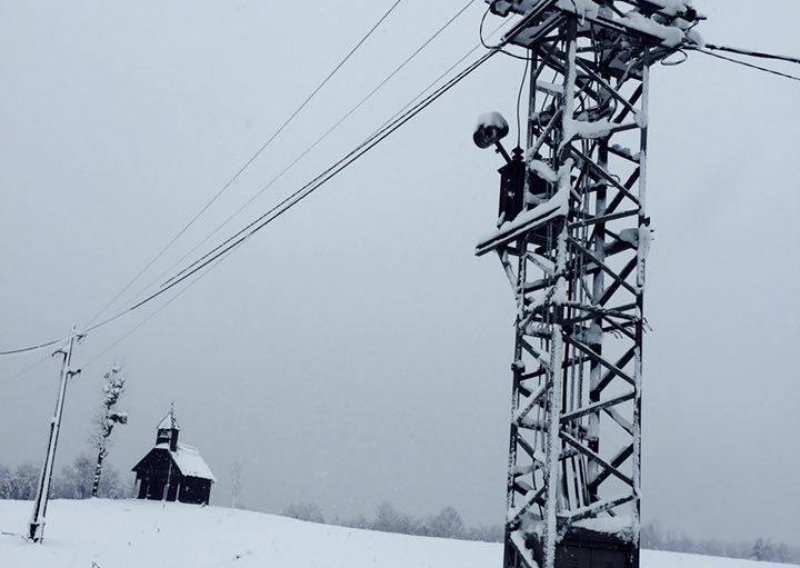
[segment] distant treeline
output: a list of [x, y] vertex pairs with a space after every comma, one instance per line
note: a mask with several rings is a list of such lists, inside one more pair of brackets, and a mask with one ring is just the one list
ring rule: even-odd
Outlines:
[[783, 543], [774, 542], [770, 539], [760, 538], [736, 542], [727, 542], [711, 539], [696, 539], [664, 529], [657, 523], [648, 523], [641, 528], [641, 546], [646, 549], [692, 553], [705, 555], [766, 561], [786, 563], [792, 563], [800, 560], [800, 549], [790, 547]]
[[[282, 515], [297, 519], [348, 527], [414, 535], [494, 542], [503, 542], [504, 530], [500, 524], [466, 527], [459, 513], [452, 507], [446, 507], [437, 514], [426, 517], [416, 517], [401, 512], [388, 503], [381, 504], [371, 519], [363, 516], [352, 519], [343, 519], [336, 517], [327, 521], [319, 505], [312, 503], [294, 503], [283, 510]], [[733, 543], [706, 539], [694, 539], [685, 535], [662, 529], [658, 523], [650, 523], [642, 526], [641, 537], [642, 548], [647, 549], [766, 561], [790, 563], [800, 561], [800, 550], [762, 538]]]
[[351, 519], [334, 518], [327, 522], [320, 507], [313, 503], [298, 503], [292, 504], [282, 511], [282, 515], [302, 520], [333, 525], [412, 535], [492, 542], [502, 542], [504, 535], [503, 527], [499, 525], [488, 525], [473, 527], [466, 527], [459, 513], [452, 507], [445, 507], [439, 513], [426, 517], [415, 517], [399, 511], [390, 504], [385, 502], [377, 507], [374, 517], [370, 518], [362, 516]]
[[[62, 468], [59, 474], [53, 476], [50, 497], [57, 499], [85, 499], [91, 496], [96, 463], [86, 455], [81, 455], [70, 464]], [[9, 499], [30, 500], [35, 499], [42, 468], [31, 463], [24, 463], [13, 469], [0, 463], [0, 499]], [[100, 483], [98, 496], [115, 499], [132, 497], [132, 485], [121, 482], [119, 473], [109, 465], [104, 467]]]

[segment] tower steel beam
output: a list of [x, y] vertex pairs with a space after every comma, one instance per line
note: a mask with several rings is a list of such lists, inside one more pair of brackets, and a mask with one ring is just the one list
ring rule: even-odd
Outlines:
[[685, 46], [702, 42], [693, 28], [701, 18], [684, 0], [493, 0], [489, 7], [498, 16], [538, 14], [509, 40], [525, 50], [531, 60], [529, 113], [524, 182], [515, 188], [504, 173], [502, 193], [524, 192], [520, 210], [503, 210], [503, 194], [498, 229], [478, 243], [475, 254], [497, 253], [513, 290], [516, 305], [507, 490], [507, 510], [504, 564], [506, 568], [594, 566], [638, 567], [641, 482], [641, 412], [645, 269], [652, 234], [646, 204], [648, 105], [650, 66]]

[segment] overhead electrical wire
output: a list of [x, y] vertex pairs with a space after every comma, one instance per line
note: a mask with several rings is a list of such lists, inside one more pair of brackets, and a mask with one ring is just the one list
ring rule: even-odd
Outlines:
[[[383, 128], [403, 112], [413, 105], [441, 80], [477, 50], [483, 46], [479, 43], [474, 46], [454, 63], [441, 73], [404, 106], [382, 124], [379, 128]], [[500, 23], [490, 34], [490, 36], [494, 35], [502, 28], [513, 22], [505, 21]]]
[[[449, 90], [500, 51], [524, 26], [532, 17], [527, 16], [520, 19], [515, 25], [513, 30], [498, 44], [420, 102], [410, 108], [406, 104], [405, 110], [387, 125], [380, 128], [354, 149], [316, 177], [207, 253], [182, 270], [163, 287], [131, 308], [134, 309], [152, 300], [212, 262], [240, 245], [252, 236], [347, 167]], [[463, 60], [479, 46], [475, 46], [459, 62]]]
[[[469, 0], [447, 20], [430, 36], [404, 60], [398, 65], [365, 96], [345, 113], [341, 118], [274, 177], [242, 206], [213, 230], [200, 244], [192, 249], [170, 268], [170, 270], [199, 248], [212, 236], [270, 187], [294, 165], [320, 143], [341, 124], [361, 107], [396, 75], [400, 71], [419, 55], [422, 51], [462, 15], [477, 0]], [[278, 204], [245, 228], [241, 232], [252, 226], [259, 220], [273, 213], [299, 193], [301, 188]], [[428, 90], [445, 75], [477, 49], [477, 45], [430, 84], [423, 92]], [[195, 265], [209, 256], [210, 252], [174, 275], [165, 282], [165, 286], [178, 278]], [[382, 125], [372, 136], [379, 134], [381, 130], [396, 117], [410, 106], [421, 95], [417, 95], [412, 101]], [[86, 329], [90, 331], [102, 326], [124, 315], [128, 309]], [[213, 252], [236, 238], [239, 232], [211, 250]], [[148, 296], [146, 299], [133, 305], [130, 310], [137, 308], [154, 296]], [[145, 287], [145, 291], [153, 284]], [[159, 279], [166, 275], [162, 274]]]
[[37, 360], [37, 361], [32, 364], [26, 367], [14, 374], [0, 379], [0, 384], [7, 384], [16, 379], [26, 374], [35, 368], [39, 366], [49, 360], [51, 356], [47, 355]]
[[[230, 251], [236, 248], [256, 233], [354, 162], [432, 103], [500, 51], [505, 44], [527, 23], [528, 17], [524, 17], [514, 25], [514, 32], [506, 36], [501, 43], [482, 56], [410, 109], [408, 104], [395, 120], [391, 120], [366, 139], [357, 147], [319, 175], [254, 221], [212, 250], [213, 254], [210, 259], [208, 254], [204, 255], [199, 266], [195, 266], [197, 261], [191, 265], [193, 269], [146, 298], [102, 321], [84, 329], [84, 333], [97, 329], [148, 303], [218, 259], [222, 260]], [[12, 350], [0, 351], [0, 355], [8, 355], [27, 352], [53, 345], [64, 339], [56, 339], [37, 345]], [[423, 93], [478, 48], [477, 45], [426, 88]], [[196, 282], [198, 278], [189, 284], [187, 288]], [[221, 248], [232, 241], [231, 245]], [[417, 95], [412, 102], [421, 96]]]
[[[85, 331], [95, 330], [149, 303], [196, 274], [195, 278], [131, 329], [95, 356], [87, 365], [91, 364], [132, 334], [198, 282], [234, 250], [349, 166], [413, 118], [497, 53], [504, 53], [530, 61], [503, 49], [515, 34], [509, 34], [497, 45], [486, 45], [481, 31], [481, 43], [490, 50], [418, 103], [414, 103], [480, 46], [476, 46], [435, 80], [418, 95], [355, 148], [317, 176], [246, 226], [177, 273], [153, 294], [97, 324], [93, 322], [110, 307], [146, 273], [272, 143], [370, 37], [403, 0], [396, 0], [380, 18], [276, 130], [199, 211], [192, 216], [189, 220], [139, 273], [97, 313], [91, 319]], [[476, 1], [470, 0], [464, 6], [382, 81], [268, 183], [175, 264], [173, 268], [203, 244], [265, 191], [364, 104]], [[706, 43], [704, 48], [694, 49], [712, 57], [799, 82], [800, 77], [716, 53], [722, 51], [750, 57], [800, 64], [799, 58]], [[62, 342], [64, 337], [29, 346], [0, 351], [0, 356], [16, 355], [50, 347]], [[46, 357], [4, 380], [8, 381], [23, 375], [46, 361]], [[514, 28], [518, 31], [527, 18], [522, 18]], [[491, 35], [503, 26], [504, 22]]]
[[716, 58], [730, 62], [764, 72], [792, 80], [796, 81], [800, 81], [800, 76], [796, 76], [772, 69], [752, 64], [748, 62], [722, 55], [703, 48], [694, 48], [694, 50]]
[[[148, 315], [136, 325], [99, 352], [91, 359], [83, 365], [83, 368], [87, 368], [98, 360], [105, 354], [115, 347], [147, 323], [156, 315], [168, 306], [210, 272], [206, 271], [201, 273], [195, 278], [190, 281], [187, 285]], [[222, 257], [216, 261], [219, 262], [225, 257]]]
[[[376, 94], [395, 76], [412, 61], [442, 33], [460, 17], [476, 0], [470, 0], [455, 13], [405, 59], [399, 64], [368, 93], [364, 96], [309, 146], [271, 179], [268, 183], [252, 196], [241, 206], [209, 233], [206, 237], [174, 263], [155, 280], [161, 280], [177, 266], [206, 243], [211, 238], [280, 179], [295, 165], [323, 141]], [[151, 282], [144, 290], [150, 289], [155, 282]]]
[[[208, 271], [202, 273], [192, 280], [183, 288], [152, 312], [135, 326], [129, 330], [97, 354], [90, 360], [81, 367], [85, 369], [94, 363], [103, 355], [112, 349], [144, 325], [157, 314], [186, 292], [191, 287], [204, 277]], [[24, 375], [45, 362], [51, 357], [45, 356], [34, 363], [14, 374], [0, 380], [0, 385], [9, 383], [14, 380]], [[109, 319], [109, 321], [116, 319], [128, 313], [131, 310], [126, 310]], [[90, 329], [96, 329], [105, 323], [101, 322]]]
[[529, 65], [530, 65], [530, 60], [526, 58], [521, 79], [516, 101], [516, 115], [517, 137], [517, 142], [516, 146], [520, 148], [521, 138], [521, 100], [524, 87], [527, 78]]
[[[237, 215], [245, 207], [262, 193], [270, 186], [292, 166], [317, 145], [335, 129], [375, 94], [393, 77], [459, 17], [476, 0], [470, 0], [428, 38], [408, 57], [393, 70], [375, 87], [355, 105], [309, 147], [302, 153], [243, 206], [221, 224], [201, 243], [181, 259], [183, 260], [205, 242], [224, 225]], [[218, 245], [210, 252], [196, 260], [164, 282], [165, 286], [194, 266], [216, 250], [234, 239], [238, 233]], [[371, 136], [376, 135], [399, 115], [406, 110], [421, 96], [417, 96], [380, 126]], [[476, 46], [457, 62], [430, 84], [421, 94], [427, 91], [437, 82], [479, 47]], [[295, 194], [292, 194], [266, 213], [261, 218], [271, 213], [277, 208], [281, 206]], [[258, 219], [242, 230], [242, 232], [258, 221]]]
[[800, 58], [796, 57], [763, 52], [740, 48], [706, 43], [704, 48], [711, 50], [720, 51], [724, 51], [752, 57], [772, 60], [776, 60], [800, 64]]
[[508, 42], [504, 41], [499, 44], [492, 45], [487, 43], [484, 37], [483, 30], [487, 16], [491, 13], [490, 7], [487, 7], [480, 21], [478, 29], [478, 34], [481, 45], [487, 49], [498, 49], [499, 52], [510, 57], [517, 59], [528, 61], [531, 59], [527, 56], [521, 56], [505, 49], [504, 48]]
[[[348, 166], [397, 129], [462, 79], [464, 74], [443, 91], [423, 104], [387, 131], [383, 129], [399, 114], [404, 112], [419, 96], [414, 99], [353, 151], [316, 178], [295, 192], [247, 226], [195, 261], [165, 282], [164, 286], [153, 294], [124, 311], [86, 330], [94, 329], [112, 321], [154, 299], [211, 263], [222, 259], [229, 252], [236, 248], [249, 238]], [[181, 261], [196, 250], [266, 190], [376, 93], [395, 75], [462, 14], [475, 0], [470, 0], [453, 16], [369, 93], [286, 167], [265, 186], [234, 213], [213, 230], [200, 244], [192, 249], [177, 262]], [[777, 55], [712, 45], [707, 45], [709, 49], [725, 50], [761, 58], [776, 59], [800, 63], [800, 59], [796, 59]], [[723, 56], [704, 49], [698, 49], [706, 54], [738, 64], [787, 78], [800, 81], [798, 77]], [[490, 49], [485, 59], [496, 53], [507, 53], [503, 48], [513, 35], [503, 39], [500, 44], [489, 46], [485, 42], [481, 31], [481, 44]], [[479, 47], [476, 46], [425, 89], [423, 93]], [[395, 8], [399, 0], [390, 8], [389, 13]], [[526, 67], [530, 58], [518, 57], [526, 60]], [[199, 277], [191, 282], [190, 286], [200, 279]], [[491, 33], [495, 34], [502, 24]], [[369, 33], [379, 25], [380, 20]], [[475, 68], [471, 68], [467, 74], [471, 73]], [[171, 303], [172, 299], [160, 309]], [[381, 20], [388, 16], [388, 12]]]
[[10, 403], [16, 403], [22, 400], [25, 400], [46, 390], [51, 388], [52, 385], [49, 383], [45, 383], [32, 390], [22, 393], [18, 394], [17, 396], [11, 395], [3, 398], [3, 403], [8, 407]]
[[114, 319], [146, 304], [239, 246], [328, 181], [337, 175], [387, 137], [410, 120], [495, 55], [528, 23], [532, 16], [527, 16], [520, 19], [501, 42], [420, 101], [398, 115], [388, 123], [369, 136], [360, 144], [316, 177], [285, 198], [275, 206], [251, 222], [182, 270], [164, 286], [118, 315]]
[[403, 114], [391, 124], [365, 141], [330, 167], [251, 223], [195, 262], [191, 270], [183, 271], [182, 275], [130, 308], [135, 309], [151, 301], [222, 256], [237, 248], [266, 226], [307, 197], [374, 147], [416, 115], [497, 53], [496, 49], [482, 56], [444, 85]]
[[[380, 129], [333, 165], [245, 227], [215, 247], [168, 280], [163, 287], [131, 308], [134, 309], [154, 299], [224, 255], [226, 255], [291, 208], [339, 173], [413, 117], [495, 54], [501, 52], [515, 34], [511, 33], [498, 44], [490, 47], [490, 51], [414, 107]], [[524, 23], [525, 17], [516, 26], [517, 31]], [[764, 71], [778, 73], [774, 71], [753, 66]], [[752, 66], [744, 62], [731, 60], [736, 63]], [[713, 53], [708, 55], [729, 59]], [[461, 11], [465, 9], [473, 2], [469, 2]]]
[[[282, 132], [368, 39], [398, 6], [403, 0], [395, 0], [382, 15], [318, 85], [310, 93], [279, 127], [233, 175], [210, 200], [206, 202], [154, 257], [110, 300], [90, 318], [86, 331], [91, 331], [116, 319], [128, 310], [102, 321], [97, 325], [91, 325], [128, 290], [162, 257], [165, 253], [208, 209], [271, 144]], [[15, 355], [37, 350], [51, 346], [63, 341], [63, 337], [35, 345], [6, 350], [0, 350], [0, 356]]]
[[306, 97], [275, 131], [245, 162], [234, 174], [184, 225], [156, 255], [153, 259], [146, 264], [133, 279], [96, 313], [89, 320], [90, 325], [110, 307], [162, 257], [165, 253], [225, 192], [240, 176], [272, 143], [358, 50], [398, 6], [402, 0], [396, 0], [336, 65], [328, 74]]
[[[235, 173], [209, 201], [204, 204], [143, 269], [89, 320], [90, 325], [122, 296], [208, 209], [270, 145], [358, 50], [398, 6], [402, 0], [395, 0], [362, 37], [277, 129]], [[476, 0], [470, 0], [464, 6], [365, 97], [320, 137], [232, 215], [219, 225], [175, 264], [173, 268], [203, 244], [266, 190], [368, 100], [471, 5]], [[724, 51], [752, 57], [800, 64], [800, 58], [728, 46], [707, 43], [704, 48], [694, 48], [694, 50], [719, 59], [792, 80], [800, 81], [800, 77], [718, 54], [713, 51]], [[528, 57], [521, 57], [502, 49], [509, 43], [508, 36], [495, 46], [485, 43], [482, 30], [488, 9], [482, 17], [479, 32], [481, 44], [493, 54], [499, 52], [529, 61]], [[0, 356], [16, 355], [49, 347], [61, 342], [63, 337], [33, 345], [14, 349], [0, 350]], [[115, 320], [131, 310], [144, 304], [145, 300], [97, 324], [88, 326], [85, 331], [91, 331]], [[277, 207], [282, 206], [287, 200], [283, 200]], [[274, 208], [264, 215], [274, 212]], [[194, 266], [198, 261], [189, 266]]]
[[62, 341], [62, 338], [58, 338], [35, 345], [20, 348], [5, 350], [0, 351], [0, 356], [3, 356], [20, 354], [37, 350], [52, 346]]
[[[83, 367], [87, 367], [95, 362], [103, 355], [112, 349], [149, 321], [159, 312], [164, 309], [208, 273], [210, 269], [196, 278], [192, 279], [189, 284], [139, 323], [100, 352]], [[473, 53], [480, 48], [482, 44], [477, 44], [441, 73], [404, 106], [378, 128], [376, 133], [382, 129], [412, 105]], [[89, 330], [98, 328], [128, 313], [128, 309], [106, 320], [95, 325]], [[35, 365], [26, 369], [6, 379], [11, 380], [29, 371], [43, 361], [40, 361]], [[511, 22], [503, 22], [490, 33], [491, 36]], [[216, 261], [222, 261], [223, 256]]]

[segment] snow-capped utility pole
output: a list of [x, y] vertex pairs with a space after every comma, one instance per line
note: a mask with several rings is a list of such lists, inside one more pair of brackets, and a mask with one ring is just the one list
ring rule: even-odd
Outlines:
[[76, 326], [72, 326], [66, 348], [57, 350], [54, 354], [62, 354], [62, 362], [58, 397], [54, 416], [51, 421], [49, 438], [46, 457], [41, 475], [28, 533], [28, 538], [35, 542], [41, 542], [43, 538], [50, 487], [65, 398], [68, 381], [79, 374], [81, 370], [72, 370], [71, 365], [72, 356], [75, 346], [83, 337], [77, 330]]
[[516, 299], [515, 346], [512, 364], [512, 397], [504, 568], [606, 567], [635, 568], [639, 566], [642, 347], [645, 322], [643, 311], [645, 265], [651, 239], [650, 220], [645, 203], [648, 115], [649, 67], [684, 49], [703, 45], [694, 28], [702, 19], [687, 0], [486, 0], [492, 13], [499, 16], [522, 15], [525, 26], [505, 38], [522, 50], [530, 67], [527, 136], [517, 133], [527, 146], [507, 152], [499, 142], [510, 132], [507, 121], [496, 112], [480, 117], [473, 139], [480, 148], [495, 147], [506, 163], [501, 169], [500, 213], [496, 229], [476, 246], [477, 255], [497, 252]]

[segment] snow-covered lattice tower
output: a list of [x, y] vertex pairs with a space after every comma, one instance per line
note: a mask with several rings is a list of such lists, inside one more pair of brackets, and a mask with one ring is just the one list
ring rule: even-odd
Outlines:
[[[477, 244], [477, 255], [496, 251], [514, 292], [517, 306], [507, 500], [504, 567], [637, 567], [639, 562], [642, 350], [645, 265], [652, 235], [646, 205], [649, 66], [702, 41], [693, 28], [700, 18], [686, 0], [487, 0], [495, 15], [524, 17], [509, 42], [526, 49], [532, 61], [527, 150], [503, 154], [508, 164], [501, 169], [501, 202], [498, 229]], [[497, 142], [508, 130], [504, 120], [496, 115], [484, 115], [474, 137], [482, 148]]]

